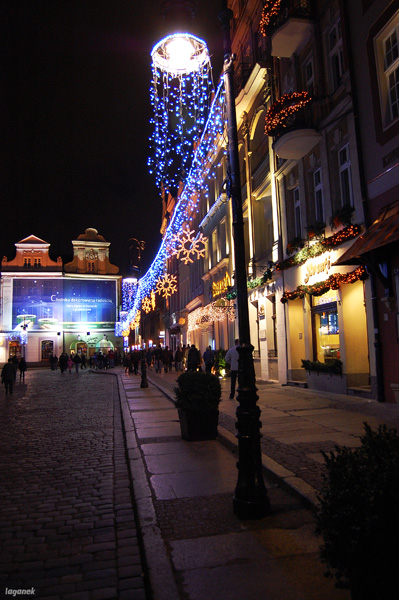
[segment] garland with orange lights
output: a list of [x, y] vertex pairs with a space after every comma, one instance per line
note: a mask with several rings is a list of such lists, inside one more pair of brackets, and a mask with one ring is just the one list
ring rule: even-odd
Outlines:
[[318, 256], [327, 251], [331, 250], [337, 246], [342, 244], [360, 234], [361, 228], [359, 225], [355, 224], [347, 227], [328, 237], [309, 247], [303, 248], [293, 256], [283, 261], [277, 262], [275, 266], [276, 271], [281, 271], [292, 267], [301, 265], [309, 259]]
[[265, 133], [270, 136], [275, 135], [277, 128], [286, 127], [286, 121], [290, 115], [301, 109], [309, 103], [312, 99], [308, 91], [303, 91], [301, 92], [295, 92], [284, 95], [275, 102], [267, 112], [265, 122]]
[[267, 27], [274, 16], [277, 16], [280, 10], [281, 6], [281, 0], [266, 0], [263, 8], [261, 17], [260, 26], [261, 33], [265, 38], [267, 35]]
[[331, 289], [334, 290], [338, 290], [341, 284], [352, 284], [359, 280], [363, 281], [367, 279], [368, 275], [364, 267], [360, 266], [350, 273], [344, 274], [332, 274], [327, 280], [311, 285], [300, 285], [293, 291], [284, 293], [280, 301], [285, 304], [289, 300], [294, 300], [300, 298], [304, 298], [305, 294], [309, 294], [315, 296], [319, 296], [325, 293]]

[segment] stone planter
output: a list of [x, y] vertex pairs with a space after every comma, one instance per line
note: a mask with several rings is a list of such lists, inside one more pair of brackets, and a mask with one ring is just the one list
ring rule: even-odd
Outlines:
[[308, 388], [327, 392], [331, 392], [341, 394], [347, 394], [347, 380], [346, 375], [330, 374], [330, 373], [315, 371], [306, 371], [306, 380]]
[[217, 437], [217, 431], [219, 411], [217, 409], [205, 411], [195, 411], [178, 409], [180, 424], [182, 438], [189, 441], [195, 441], [212, 440]]

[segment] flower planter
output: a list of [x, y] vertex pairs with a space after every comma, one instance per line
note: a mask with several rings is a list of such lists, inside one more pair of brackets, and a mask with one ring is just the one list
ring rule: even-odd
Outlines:
[[347, 380], [346, 375], [333, 374], [324, 372], [312, 371], [306, 371], [306, 379], [308, 388], [317, 390], [342, 394], [347, 394]]
[[179, 408], [178, 411], [182, 438], [189, 441], [195, 441], [212, 440], [217, 437], [217, 431], [219, 410], [213, 409], [205, 411], [183, 410]]

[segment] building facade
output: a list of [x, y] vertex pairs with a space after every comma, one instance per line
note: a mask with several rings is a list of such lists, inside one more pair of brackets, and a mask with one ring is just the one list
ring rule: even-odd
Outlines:
[[61, 257], [54, 261], [49, 256], [50, 244], [32, 235], [17, 243], [15, 259], [9, 261], [4, 256], [1, 266], [1, 286], [0, 363], [6, 362], [9, 356], [25, 357], [29, 364], [47, 364], [51, 355], [83, 353], [88, 357], [100, 350], [105, 353], [110, 349], [122, 350], [122, 339], [115, 336], [115, 325], [120, 304], [120, 288], [121, 276], [117, 275], [119, 269], [109, 262], [109, 243], [94, 229], [89, 229], [73, 243], [75, 259], [63, 267]]
[[[248, 282], [250, 325], [257, 378], [295, 385], [327, 386], [330, 391], [359, 394], [375, 399], [393, 401], [397, 383], [393, 364], [398, 358], [397, 210], [398, 78], [398, 10], [394, 2], [359, 0], [349, 4], [340, 0], [267, 2], [234, 0], [229, 3], [234, 15], [231, 23], [232, 47], [235, 56], [235, 89]], [[205, 254], [187, 265], [175, 260], [169, 266], [178, 278], [178, 293], [164, 305], [165, 343], [195, 343], [203, 352], [208, 344], [227, 349], [236, 337], [233, 224], [228, 185], [229, 176], [224, 135], [219, 137], [211, 158], [212, 164], [188, 227], [203, 234], [207, 238]], [[373, 223], [376, 218], [390, 234], [383, 246], [385, 259], [355, 250], [365, 235], [374, 238]], [[328, 371], [329, 381], [322, 384], [322, 370]], [[380, 296], [376, 306], [375, 289]]]

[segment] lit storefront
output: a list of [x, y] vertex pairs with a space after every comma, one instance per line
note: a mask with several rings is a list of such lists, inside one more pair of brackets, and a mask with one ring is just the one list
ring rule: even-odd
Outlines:
[[[321, 364], [320, 371], [339, 370], [339, 377], [335, 380], [330, 371], [329, 390], [346, 393], [348, 388], [357, 388], [370, 389], [369, 340], [365, 298], [367, 273], [363, 267], [346, 266], [334, 266], [344, 249], [333, 249], [314, 257], [310, 257], [299, 266], [292, 266], [284, 271], [285, 292], [281, 299], [286, 309], [288, 381], [307, 381], [310, 387], [315, 386], [314, 381], [310, 384], [308, 375], [302, 365], [302, 360]], [[311, 366], [317, 371], [317, 364]]]

